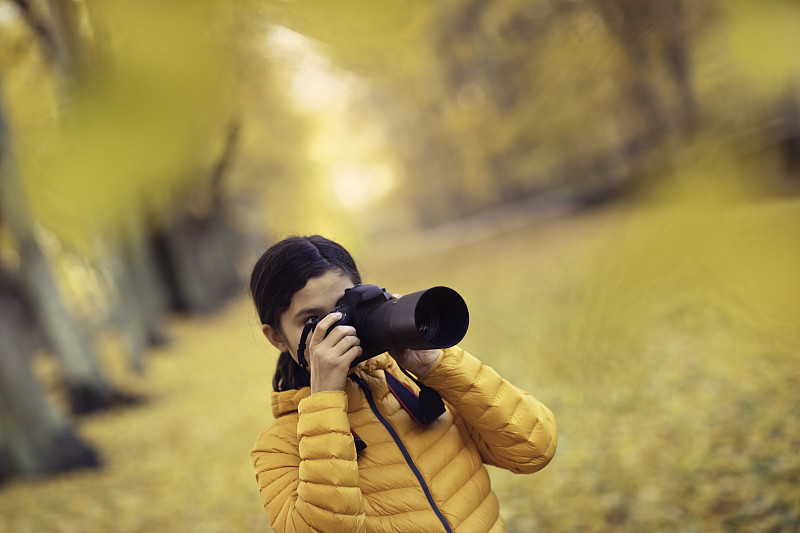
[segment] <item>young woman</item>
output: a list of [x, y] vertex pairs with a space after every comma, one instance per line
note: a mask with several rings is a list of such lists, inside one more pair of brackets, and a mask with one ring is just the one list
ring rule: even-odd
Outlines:
[[[355, 328], [339, 324], [326, 337], [325, 332], [341, 318], [332, 311], [346, 289], [362, 282], [352, 256], [339, 244], [319, 236], [289, 238], [271, 246], [255, 264], [249, 287], [267, 340], [281, 352], [273, 381], [272, 408], [274, 418], [260, 434], [251, 453], [264, 506], [275, 531], [361, 532], [365, 531], [444, 532], [497, 532], [505, 529], [484, 463], [520, 473], [534, 473], [549, 463], [556, 449], [556, 425], [551, 411], [532, 396], [508, 383], [489, 367], [458, 347], [441, 350], [406, 350], [401, 353], [381, 354], [350, 368], [350, 363], [362, 353]], [[420, 413], [419, 385], [437, 390], [444, 401], [444, 412], [434, 420]], [[308, 369], [298, 364], [298, 346], [307, 321], [323, 316], [303, 347]], [[413, 381], [402, 369], [419, 378]]]

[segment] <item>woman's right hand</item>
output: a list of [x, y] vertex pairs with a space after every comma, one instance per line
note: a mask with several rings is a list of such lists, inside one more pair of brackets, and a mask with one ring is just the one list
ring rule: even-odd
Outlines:
[[309, 356], [309, 364], [311, 387], [311, 393], [333, 390], [344, 390], [346, 378], [350, 370], [350, 365], [362, 352], [355, 328], [351, 326], [341, 325], [336, 327], [325, 337], [327, 330], [342, 318], [339, 312], [326, 315], [317, 325], [307, 344], [307, 352]]

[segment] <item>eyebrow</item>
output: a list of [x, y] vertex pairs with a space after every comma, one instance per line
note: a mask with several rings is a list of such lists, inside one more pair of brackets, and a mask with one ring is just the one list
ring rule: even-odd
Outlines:
[[320, 315], [328, 313], [322, 310], [318, 307], [314, 308], [305, 308], [298, 311], [294, 316], [295, 319], [298, 319], [304, 316], [311, 315]]

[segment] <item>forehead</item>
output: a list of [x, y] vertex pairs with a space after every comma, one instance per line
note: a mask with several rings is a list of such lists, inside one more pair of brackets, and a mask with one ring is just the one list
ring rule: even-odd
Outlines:
[[353, 286], [352, 280], [342, 272], [337, 270], [327, 272], [321, 276], [309, 279], [305, 286], [294, 295], [286, 314], [293, 316], [297, 313], [308, 309], [326, 312], [332, 310], [346, 289]]

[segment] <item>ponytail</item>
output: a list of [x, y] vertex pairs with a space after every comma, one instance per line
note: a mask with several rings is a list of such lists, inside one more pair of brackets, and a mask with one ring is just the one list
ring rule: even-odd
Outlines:
[[297, 364], [288, 352], [282, 352], [279, 357], [277, 362], [272, 384], [274, 391], [278, 392], [310, 386], [310, 375], [307, 370]]

